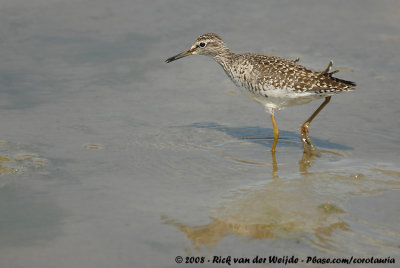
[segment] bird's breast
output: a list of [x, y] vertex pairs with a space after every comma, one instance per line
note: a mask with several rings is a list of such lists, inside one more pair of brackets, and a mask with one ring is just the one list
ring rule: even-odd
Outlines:
[[268, 76], [268, 70], [264, 69], [262, 73], [257, 67], [246, 62], [242, 62], [244, 63], [234, 65], [226, 69], [226, 72], [233, 82], [239, 88], [243, 91], [247, 91], [258, 96], [262, 96], [266, 98], [270, 95], [285, 94], [292, 89], [283, 84], [276, 83], [277, 81], [270, 76]]

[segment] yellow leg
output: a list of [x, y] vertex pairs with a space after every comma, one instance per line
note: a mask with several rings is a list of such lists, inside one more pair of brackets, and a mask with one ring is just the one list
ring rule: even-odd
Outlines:
[[329, 102], [331, 98], [331, 96], [325, 98], [325, 100], [318, 108], [305, 122], [301, 127], [301, 137], [304, 149], [304, 152], [312, 154], [317, 151], [309, 136], [309, 131], [308, 129], [311, 122], [319, 113]]
[[271, 118], [273, 126], [274, 134], [274, 139], [273, 144], [271, 150], [272, 153], [276, 153], [275, 152], [276, 145], [279, 137], [279, 131], [276, 124], [275, 120], [274, 115], [275, 114], [271, 113]]
[[278, 174], [277, 176], [278, 168], [276, 157], [274, 152], [271, 152], [272, 160], [272, 177], [275, 179], [279, 178]]

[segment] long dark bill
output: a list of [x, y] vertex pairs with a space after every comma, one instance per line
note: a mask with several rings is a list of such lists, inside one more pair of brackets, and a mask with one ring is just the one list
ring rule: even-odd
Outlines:
[[188, 50], [183, 52], [176, 55], [165, 60], [168, 63], [190, 55], [193, 53], [193, 50], [191, 49]]

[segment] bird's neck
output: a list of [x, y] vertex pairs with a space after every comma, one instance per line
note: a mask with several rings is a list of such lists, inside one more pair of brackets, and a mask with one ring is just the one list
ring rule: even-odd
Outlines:
[[223, 67], [226, 72], [228, 68], [230, 65], [235, 54], [236, 53], [231, 52], [228, 48], [225, 48], [224, 50], [219, 53], [215, 56], [213, 58]]

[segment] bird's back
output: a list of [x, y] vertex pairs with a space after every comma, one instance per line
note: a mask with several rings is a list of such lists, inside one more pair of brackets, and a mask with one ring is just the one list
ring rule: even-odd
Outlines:
[[309, 69], [290, 60], [268, 55], [253, 53], [248, 53], [244, 54], [236, 54], [231, 58], [231, 62], [225, 66], [222, 64], [225, 70], [238, 87], [244, 88], [256, 95], [261, 95], [265, 97], [274, 96], [290, 97], [291, 94], [295, 99], [302, 95], [307, 96], [314, 95], [320, 97], [327, 95], [331, 95], [338, 92], [353, 90], [355, 86], [355, 83], [333, 77], [331, 76], [338, 71], [329, 72], [332, 65], [331, 61], [327, 69], [319, 73]]

